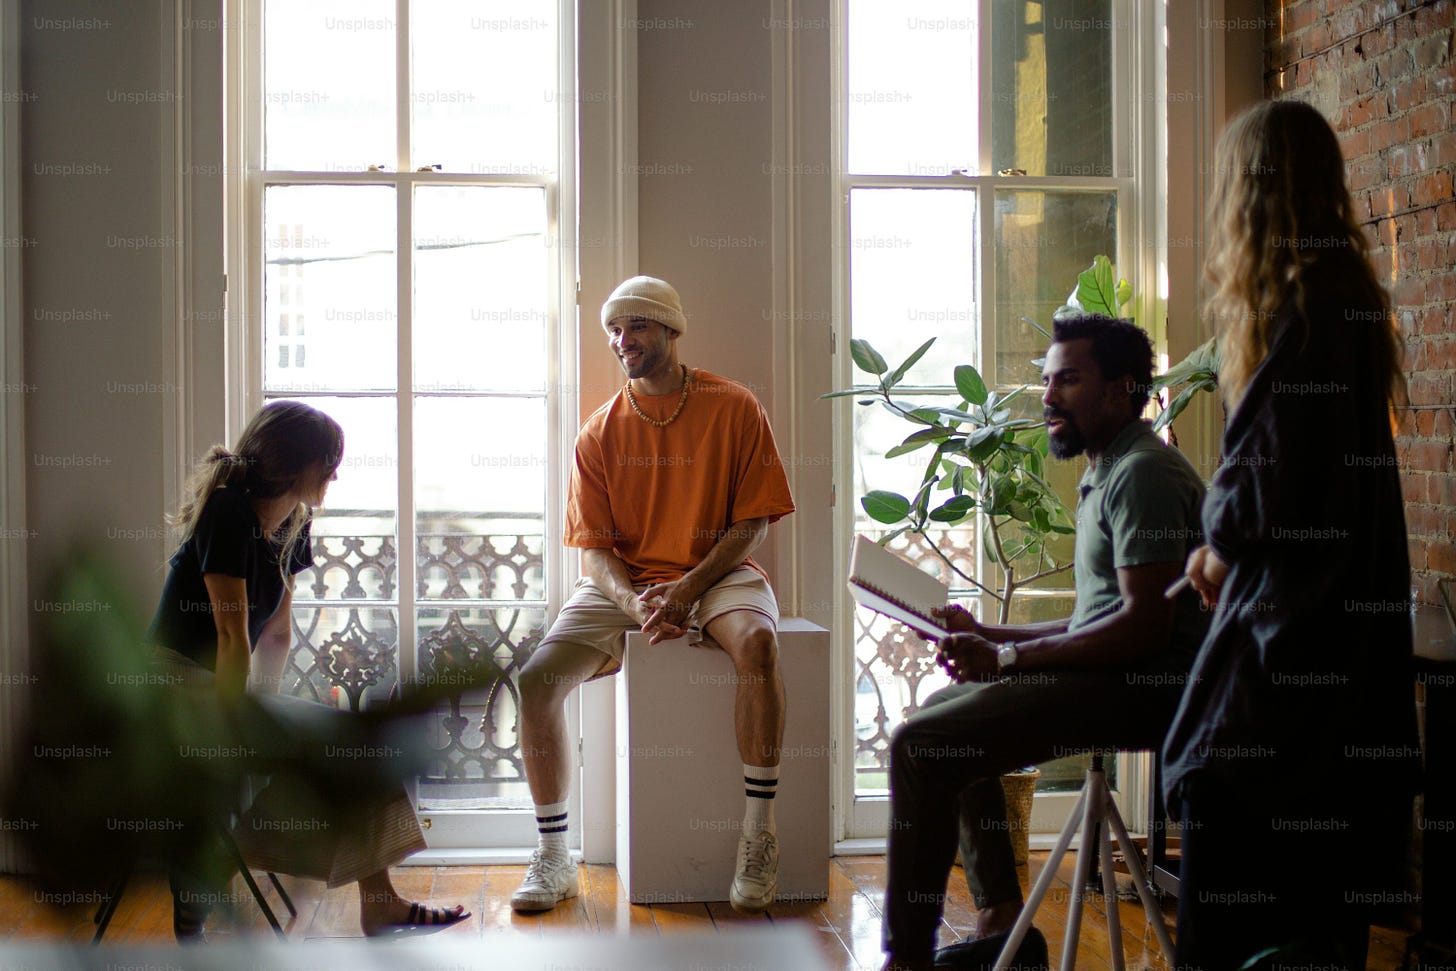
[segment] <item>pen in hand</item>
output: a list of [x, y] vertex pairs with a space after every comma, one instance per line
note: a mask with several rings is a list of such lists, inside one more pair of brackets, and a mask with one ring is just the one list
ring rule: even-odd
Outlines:
[[1188, 587], [1191, 583], [1191, 577], [1185, 574], [1172, 584], [1167, 587], [1164, 593], [1165, 599], [1173, 599], [1184, 589]]

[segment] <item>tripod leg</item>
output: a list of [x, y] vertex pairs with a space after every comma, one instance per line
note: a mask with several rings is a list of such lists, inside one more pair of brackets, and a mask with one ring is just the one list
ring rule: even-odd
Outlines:
[[1124, 971], [1125, 964], [1113, 858], [1112, 839], [1107, 818], [1117, 812], [1110, 793], [1104, 791], [1104, 815], [1103, 824], [1099, 826], [1099, 855], [1112, 965], [1112, 971]]
[[1023, 908], [994, 966], [993, 971], [1006, 971], [1012, 963], [1015, 955], [1033, 921], [1036, 912], [1055, 877], [1059, 865], [1067, 851], [1082, 815], [1088, 792], [1084, 788], [1070, 813], [1057, 842], [1032, 889], [1030, 897]]
[[1149, 922], [1151, 923], [1166, 960], [1171, 964], [1174, 959], [1174, 947], [1160, 908], [1152, 893], [1148, 875], [1115, 806], [1110, 806], [1106, 820], [1121, 847]]
[[1083, 826], [1083, 838], [1079, 848], [1071, 899], [1069, 903], [1061, 971], [1074, 971], [1086, 885], [1090, 878], [1096, 843], [1095, 837], [1105, 799], [1105, 778], [1100, 768], [1089, 769], [1084, 789], [1085, 807]]

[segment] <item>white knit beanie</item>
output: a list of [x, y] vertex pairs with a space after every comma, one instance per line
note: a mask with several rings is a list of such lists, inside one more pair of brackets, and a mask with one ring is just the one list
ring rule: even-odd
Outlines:
[[637, 316], [658, 322], [680, 335], [685, 334], [686, 320], [677, 291], [665, 281], [652, 277], [639, 275], [624, 281], [612, 293], [603, 305], [601, 311], [601, 324], [605, 329], [612, 319], [624, 316]]

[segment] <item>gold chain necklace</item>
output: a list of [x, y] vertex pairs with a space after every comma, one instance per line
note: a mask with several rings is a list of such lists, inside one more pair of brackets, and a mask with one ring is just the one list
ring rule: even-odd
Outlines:
[[644, 421], [656, 427], [666, 427], [676, 420], [682, 412], [689, 393], [689, 383], [692, 372], [684, 365], [680, 365], [683, 375], [683, 383], [681, 395], [676, 408], [670, 417], [665, 420], [657, 420], [646, 415], [639, 406], [632, 391], [630, 378], [624, 387], [628, 401], [635, 413]]

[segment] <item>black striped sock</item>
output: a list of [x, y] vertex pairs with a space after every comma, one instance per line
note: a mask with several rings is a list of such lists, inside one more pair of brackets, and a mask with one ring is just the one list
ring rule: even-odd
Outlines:
[[762, 831], [775, 832], [774, 803], [779, 777], [779, 766], [762, 767], [743, 764], [746, 795], [746, 807], [743, 828], [745, 836]]
[[544, 851], [558, 852], [562, 854], [567, 853], [566, 836], [568, 828], [567, 801], [556, 803], [535, 805], [535, 813], [538, 830], [539, 847]]

